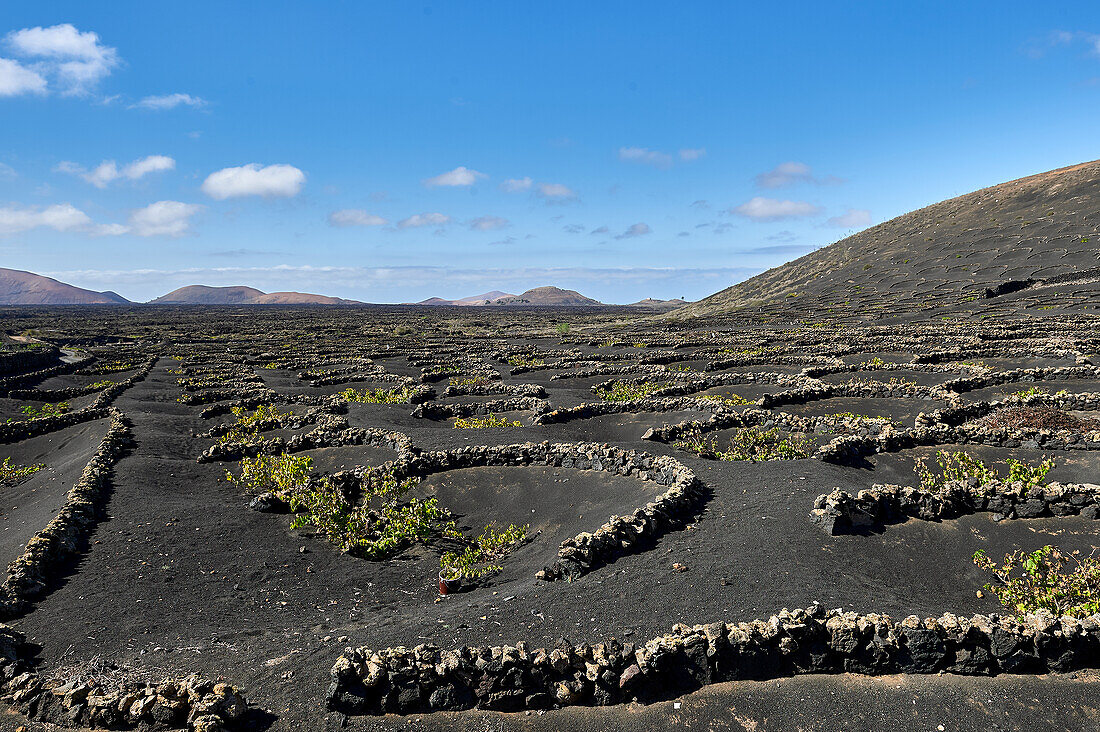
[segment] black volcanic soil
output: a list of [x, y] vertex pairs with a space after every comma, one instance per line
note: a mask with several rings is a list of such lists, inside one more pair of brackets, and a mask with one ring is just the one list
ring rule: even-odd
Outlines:
[[[709, 416], [704, 411], [630, 412], [532, 427], [532, 412], [507, 413], [525, 426], [467, 430], [412, 416], [410, 404], [349, 404], [349, 424], [403, 432], [422, 451], [534, 441], [603, 443], [676, 458], [696, 471], [710, 496], [677, 530], [573, 582], [539, 583], [533, 574], [552, 560], [561, 541], [653, 500], [654, 484], [596, 472], [534, 466], [471, 468], [429, 475], [414, 493], [437, 497], [471, 534], [489, 523], [530, 523], [532, 539], [504, 559], [504, 571], [469, 590], [437, 601], [436, 574], [444, 541], [415, 546], [383, 562], [343, 555], [311, 531], [289, 529], [289, 516], [249, 511], [246, 497], [223, 477], [236, 464], [195, 461], [213, 440], [198, 436], [229, 418], [203, 419], [202, 407], [181, 404], [177, 369], [206, 364], [257, 374], [282, 397], [324, 397], [349, 387], [395, 387], [386, 380], [310, 388], [297, 372], [334, 366], [329, 351], [344, 359], [392, 346], [395, 355], [375, 360], [391, 374], [420, 378], [409, 358], [450, 360], [453, 348], [479, 367], [499, 371], [507, 384], [543, 384], [552, 409], [599, 401], [590, 387], [621, 375], [551, 380], [562, 368], [510, 375], [502, 349], [531, 346], [550, 363], [562, 352], [606, 359], [575, 366], [638, 364], [637, 350], [591, 346], [615, 312], [568, 317], [593, 335], [534, 337], [554, 317], [493, 309], [493, 337], [457, 337], [415, 317], [418, 334], [402, 340], [360, 335], [410, 320], [403, 310], [280, 311], [234, 320], [161, 307], [130, 312], [121, 326], [111, 319], [71, 318], [60, 324], [78, 336], [124, 328], [162, 357], [148, 377], [125, 392], [114, 403], [132, 422], [136, 445], [115, 466], [110, 493], [89, 550], [15, 626], [27, 635], [42, 670], [97, 656], [145, 669], [151, 678], [197, 673], [228, 678], [258, 707], [272, 712], [271, 730], [336, 729], [346, 721], [323, 710], [329, 670], [344, 646], [551, 644], [617, 638], [643, 642], [676, 624], [749, 620], [813, 602], [897, 617], [996, 612], [995, 602], [974, 593], [987, 579], [969, 560], [977, 548], [994, 555], [1051, 544], [1088, 553], [1099, 545], [1096, 522], [1076, 516], [995, 522], [985, 513], [937, 523], [913, 520], [856, 536], [828, 536], [807, 519], [815, 497], [839, 487], [854, 493], [877, 483], [914, 483], [913, 458], [942, 449], [961, 449], [1000, 464], [1007, 456], [1037, 462], [1051, 451], [947, 445], [876, 455], [860, 468], [807, 459], [759, 463], [710, 461], [640, 437], [648, 428]], [[823, 676], [715, 685], [666, 703], [508, 715], [478, 712], [346, 720], [351, 729], [822, 729], [1089, 729], [1100, 717], [1095, 674], [1068, 677], [895, 677]], [[103, 420], [0, 447], [0, 456], [48, 463], [51, 471], [8, 491], [2, 521], [18, 516], [31, 533], [45, 525], [106, 430]], [[807, 355], [826, 353], [835, 347], [735, 321], [682, 332], [644, 324], [613, 334], [626, 342], [680, 338], [700, 365], [771, 338]], [[911, 327], [892, 333], [849, 332], [858, 353], [834, 344], [854, 364], [904, 343], [897, 362], [948, 343], [979, 350], [996, 340], [971, 338], [936, 322], [916, 344]], [[775, 408], [804, 416], [845, 412], [894, 418], [903, 426], [944, 403], [916, 398], [873, 399], [832, 398]], [[1005, 340], [1006, 362], [1073, 366], [1073, 357], [1028, 356], [1048, 335], [1096, 351], [1095, 320], [1048, 323]], [[395, 452], [381, 447], [344, 446], [306, 450], [319, 474], [392, 460]], [[1050, 479], [1098, 482], [1100, 452], [1059, 452]], [[786, 387], [764, 384], [709, 389], [756, 398]], [[911, 377], [933, 385], [952, 375], [871, 371], [850, 376]], [[13, 557], [28, 533], [0, 535], [0, 550]], [[734, 370], [792, 374], [801, 368], [763, 363]], [[32, 328], [53, 315], [27, 312], [12, 327]], [[259, 366], [291, 355], [305, 363], [268, 370]], [[290, 353], [281, 353], [290, 333], [312, 333]], [[507, 397], [498, 394], [441, 401], [474, 403]], [[279, 406], [301, 414], [302, 403]], [[994, 360], [979, 352], [966, 360]]]

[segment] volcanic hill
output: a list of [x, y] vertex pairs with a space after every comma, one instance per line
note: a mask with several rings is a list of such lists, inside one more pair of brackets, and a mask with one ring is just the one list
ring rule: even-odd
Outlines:
[[113, 292], [97, 292], [70, 285], [51, 278], [29, 272], [4, 268], [0, 268], [0, 305], [57, 305], [80, 304], [129, 304], [129, 301]]
[[200, 285], [193, 285], [180, 288], [150, 301], [150, 304], [191, 304], [214, 305], [298, 305], [321, 304], [325, 305], [358, 304], [357, 301], [307, 293], [289, 292], [266, 293], [254, 288], [243, 286], [215, 287]]
[[867, 315], [874, 317], [950, 308], [1000, 312], [1010, 307], [1097, 308], [1100, 298], [1100, 160], [1014, 180], [916, 210], [867, 229], [675, 311], [672, 317], [719, 315], [749, 309], [766, 314], [799, 312], [826, 316]]
[[519, 295], [501, 298], [492, 302], [492, 305], [504, 305], [513, 306], [520, 305], [564, 307], [562, 306], [599, 306], [603, 304], [599, 301], [586, 297], [575, 291], [549, 286], [532, 288]]

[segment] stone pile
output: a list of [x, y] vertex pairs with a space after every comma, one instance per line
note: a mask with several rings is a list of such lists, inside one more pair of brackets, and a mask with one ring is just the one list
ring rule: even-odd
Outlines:
[[221, 732], [231, 728], [245, 716], [248, 710], [247, 701], [237, 689], [226, 683], [190, 676], [183, 679], [167, 679], [157, 683], [124, 682], [108, 684], [76, 679], [65, 681], [41, 676], [19, 658], [19, 651], [25, 642], [23, 635], [6, 625], [0, 624], [0, 699], [31, 720], [61, 727], [121, 729], [147, 728], [172, 729], [186, 728], [195, 732]]

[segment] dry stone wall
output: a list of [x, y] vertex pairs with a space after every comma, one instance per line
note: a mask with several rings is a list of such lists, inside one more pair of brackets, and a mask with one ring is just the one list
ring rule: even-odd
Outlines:
[[443, 650], [433, 645], [383, 649], [347, 648], [333, 666], [327, 698], [328, 708], [351, 715], [395, 713], [402, 714], [482, 708], [507, 711], [665, 699], [706, 684], [745, 679], [769, 679], [809, 673], [914, 674], [950, 673], [964, 675], [1063, 672], [1100, 665], [1100, 614], [1081, 619], [1028, 615], [1018, 619], [999, 615], [960, 617], [950, 614], [922, 620], [913, 615], [898, 622], [885, 615], [829, 611], [816, 604], [806, 609], [784, 610], [766, 620], [675, 627], [670, 634], [637, 645], [614, 640], [604, 643], [573, 645], [565, 641], [554, 648], [532, 648], [522, 642], [517, 645]]

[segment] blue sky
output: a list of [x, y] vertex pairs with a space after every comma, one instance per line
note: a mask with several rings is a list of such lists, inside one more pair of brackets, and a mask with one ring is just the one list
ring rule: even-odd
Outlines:
[[971, 3], [789, 2], [778, 8], [731, 2], [379, 3], [357, 2], [7, 2], [0, 29], [0, 265], [43, 273], [83, 286], [145, 301], [184, 284], [247, 284], [268, 291], [295, 289], [376, 302], [401, 302], [555, 284], [609, 302], [684, 296], [694, 300], [879, 221], [986, 185], [1100, 157], [1100, 6], [1094, 3], [975, 2]]

